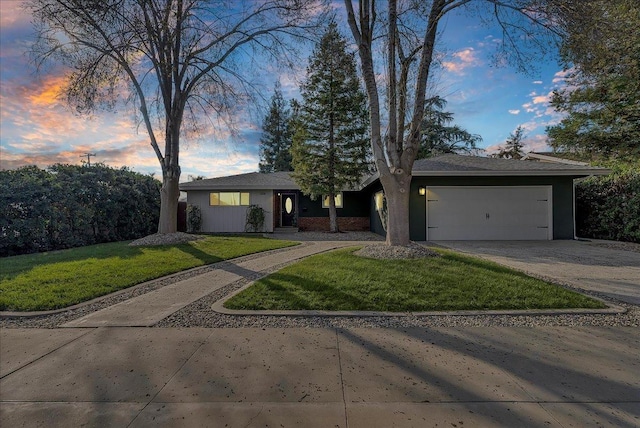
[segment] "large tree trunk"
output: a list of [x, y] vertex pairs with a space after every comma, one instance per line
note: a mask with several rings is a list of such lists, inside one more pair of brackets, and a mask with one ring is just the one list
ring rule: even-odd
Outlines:
[[181, 169], [179, 165], [179, 148], [180, 132], [181, 112], [177, 112], [175, 118], [168, 117], [166, 127], [167, 127], [165, 147], [165, 156], [161, 162], [163, 166], [163, 184], [161, 188], [161, 205], [158, 232], [164, 234], [177, 232], [177, 218], [178, 202], [180, 194], [179, 187], [179, 181], [181, 173]]
[[161, 202], [160, 215], [158, 229], [158, 233], [173, 233], [177, 232], [177, 219], [178, 201], [180, 193], [179, 188], [179, 176], [169, 175], [171, 174], [163, 176], [163, 183], [161, 189]]
[[386, 245], [397, 246], [407, 246], [410, 242], [409, 215], [409, 204], [411, 175], [404, 173], [398, 174], [386, 175], [381, 177], [387, 203], [388, 217], [386, 240]]

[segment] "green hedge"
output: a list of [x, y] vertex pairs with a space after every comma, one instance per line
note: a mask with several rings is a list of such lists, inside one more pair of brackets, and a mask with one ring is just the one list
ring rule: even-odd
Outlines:
[[68, 248], [106, 242], [139, 238], [157, 231], [160, 205], [160, 183], [152, 177], [133, 172], [126, 168], [114, 169], [104, 165], [80, 166], [55, 164], [44, 171], [33, 165], [14, 170], [0, 170], [0, 256], [6, 256]]
[[620, 168], [609, 176], [588, 178], [576, 184], [576, 224], [578, 237], [634, 242], [640, 243], [640, 169], [636, 167]]

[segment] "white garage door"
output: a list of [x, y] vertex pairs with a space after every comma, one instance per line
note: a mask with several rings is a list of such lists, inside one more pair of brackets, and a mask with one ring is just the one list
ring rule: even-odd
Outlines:
[[552, 186], [479, 186], [457, 187], [427, 187], [427, 240], [552, 240]]

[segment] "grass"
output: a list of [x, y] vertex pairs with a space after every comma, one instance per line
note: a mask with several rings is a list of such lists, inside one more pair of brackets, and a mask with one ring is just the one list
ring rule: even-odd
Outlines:
[[191, 268], [262, 251], [296, 245], [292, 242], [253, 237], [230, 237], [213, 236], [187, 244], [160, 246], [130, 247], [127, 242], [108, 243], [52, 252], [17, 256], [0, 259], [0, 311], [23, 311], [46, 310], [62, 308], [163, 276]]
[[414, 311], [482, 310], [564, 308], [605, 308], [603, 303], [553, 284], [542, 281], [494, 263], [466, 256], [450, 251], [438, 250], [442, 257], [407, 260], [376, 260], [359, 257], [353, 254], [354, 247], [314, 256], [267, 276], [226, 302], [223, 306], [232, 309], [272, 310], [389, 311], [393, 312]]

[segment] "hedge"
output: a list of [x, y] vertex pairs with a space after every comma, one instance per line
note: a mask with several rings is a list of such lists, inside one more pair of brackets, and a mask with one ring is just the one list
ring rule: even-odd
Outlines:
[[640, 243], [640, 169], [632, 167], [631, 168], [619, 169], [609, 176], [588, 178], [576, 184], [576, 223], [577, 233], [579, 237], [633, 242]]
[[56, 164], [44, 170], [32, 165], [13, 170], [0, 170], [0, 256], [6, 256], [54, 250], [120, 240], [135, 239], [156, 232], [160, 207], [160, 182], [150, 176], [133, 172], [126, 168], [116, 169], [100, 164], [89, 166], [80, 166]]

